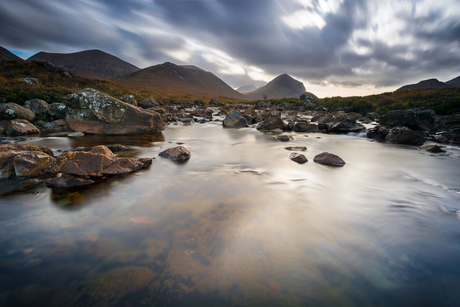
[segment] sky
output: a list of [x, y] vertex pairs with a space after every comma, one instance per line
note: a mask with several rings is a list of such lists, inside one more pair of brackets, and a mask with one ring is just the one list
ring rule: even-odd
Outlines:
[[200, 0], [1, 0], [0, 5], [0, 45], [25, 59], [38, 52], [68, 53], [96, 49], [112, 54], [143, 69], [167, 61], [179, 64], [192, 64], [211, 72], [235, 88], [244, 85], [262, 86], [280, 74], [286, 73], [303, 82], [307, 90], [320, 97], [364, 95], [393, 91], [405, 84], [416, 83], [424, 79], [435, 78], [445, 82], [460, 75], [460, 0]]

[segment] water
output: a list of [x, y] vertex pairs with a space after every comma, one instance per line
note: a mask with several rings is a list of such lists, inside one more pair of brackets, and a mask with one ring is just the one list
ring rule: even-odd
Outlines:
[[[460, 300], [460, 192], [460, 164], [458, 148], [448, 146], [446, 154], [430, 154], [413, 147], [372, 142], [358, 135], [291, 134], [295, 140], [285, 144], [252, 128], [234, 130], [211, 124], [188, 126], [169, 126], [158, 136], [105, 137], [95, 136], [73, 139], [57, 135], [32, 139], [28, 143], [47, 145], [55, 150], [115, 143], [127, 144], [133, 149], [121, 155], [136, 157], [156, 157], [149, 168], [121, 177], [114, 177], [91, 188], [66, 195], [56, 195], [44, 186], [0, 199], [0, 306], [29, 306], [33, 305], [66, 306], [460, 306]], [[158, 153], [179, 143], [189, 149], [193, 156], [186, 164], [179, 164], [158, 157]], [[313, 156], [324, 151], [335, 153], [347, 162], [341, 169], [313, 163]], [[290, 160], [286, 146], [306, 146], [308, 163], [300, 165]]]

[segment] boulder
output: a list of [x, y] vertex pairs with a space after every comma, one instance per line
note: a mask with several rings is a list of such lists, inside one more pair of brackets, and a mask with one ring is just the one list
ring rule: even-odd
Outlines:
[[281, 135], [283, 136], [278, 136], [277, 139], [278, 140], [282, 142], [288, 142], [292, 140], [292, 138], [287, 135]]
[[258, 109], [263, 109], [267, 108], [267, 104], [265, 102], [261, 101], [262, 102], [258, 102], [256, 106]]
[[273, 116], [268, 117], [257, 126], [257, 130], [262, 131], [268, 131], [276, 129], [284, 129], [286, 125], [285, 124], [281, 118], [282, 117], [271, 115]]
[[389, 132], [387, 128], [378, 125], [372, 128], [367, 131], [367, 137], [378, 141], [384, 141]]
[[316, 124], [312, 124], [305, 121], [302, 121], [298, 122], [294, 125], [293, 130], [297, 132], [305, 132], [310, 133], [319, 132], [318, 126]]
[[210, 106], [218, 106], [218, 100], [216, 98], [212, 98], [209, 103]]
[[200, 99], [196, 99], [198, 100], [194, 100], [194, 105], [202, 105], [205, 103]]
[[167, 158], [171, 160], [181, 162], [189, 160], [191, 156], [191, 154], [185, 147], [181, 146], [177, 146], [177, 147], [170, 148], [164, 151], [159, 153], [159, 156], [163, 158]]
[[426, 145], [419, 147], [419, 149], [425, 150], [432, 153], [441, 153], [446, 152], [440, 146], [431, 144], [433, 145]]
[[245, 116], [240, 113], [241, 112], [235, 111], [231, 111], [226, 117], [223, 121], [223, 126], [227, 128], [237, 128], [246, 127], [248, 126], [248, 122]]
[[322, 152], [324, 153], [319, 154], [314, 157], [314, 162], [321, 164], [335, 166], [341, 166], [345, 165], [345, 161], [338, 156], [334, 154], [326, 152]]
[[433, 129], [435, 123], [436, 115], [433, 110], [409, 109], [407, 110], [393, 110], [388, 112], [380, 118], [379, 123], [381, 125], [389, 127], [406, 127], [412, 130], [416, 130], [429, 131]]
[[380, 115], [378, 113], [374, 112], [370, 112], [366, 114], [365, 117], [372, 121], [375, 121], [379, 119], [380, 117]]
[[46, 186], [53, 189], [54, 188], [71, 188], [82, 187], [91, 185], [95, 183], [93, 180], [85, 179], [69, 175], [62, 175], [64, 176], [51, 178], [46, 180]]
[[0, 126], [3, 130], [3, 134], [10, 136], [33, 135], [39, 134], [40, 130], [28, 121], [23, 119], [19, 119], [15, 120], [6, 120], [0, 121]]
[[141, 102], [138, 104], [141, 108], [146, 109], [150, 108], [159, 107], [160, 105], [158, 101], [152, 98], [148, 98], [146, 99], [145, 99]]
[[0, 145], [0, 152], [7, 152], [11, 151], [15, 152], [32, 151], [36, 151], [45, 153], [50, 156], [54, 156], [52, 149], [46, 146], [37, 145], [33, 145], [24, 143], [10, 143], [8, 144], [4, 144]]
[[356, 122], [356, 120], [349, 119], [345, 119], [337, 122], [329, 123], [327, 125], [327, 131], [331, 133], [344, 134], [351, 132], [359, 132], [365, 129], [365, 127], [361, 124]]
[[49, 105], [46, 101], [38, 99], [33, 99], [31, 100], [27, 100], [25, 103], [25, 107], [30, 110], [35, 114], [35, 119], [38, 120], [48, 121], [49, 119]]
[[291, 160], [300, 164], [304, 164], [304, 163], [308, 162], [308, 160], [305, 156], [305, 155], [297, 153], [291, 153], [290, 158]]
[[136, 106], [138, 105], [137, 101], [134, 96], [135, 95], [129, 94], [131, 95], [127, 95], [123, 97], [122, 98], [123, 101], [129, 104]]
[[57, 120], [61, 119], [65, 119], [66, 113], [66, 105], [65, 105], [61, 103], [53, 103], [49, 105], [49, 115], [53, 118]]
[[35, 113], [30, 110], [17, 104], [13, 103], [3, 103], [5, 104], [0, 104], [0, 120], [5, 120], [24, 119], [31, 122], [35, 120]]
[[45, 169], [48, 173], [62, 173], [71, 175], [99, 177], [126, 174], [143, 168], [151, 163], [153, 159], [147, 158], [141, 158], [137, 159], [133, 158], [115, 157], [95, 153], [79, 151], [70, 151], [62, 154], [49, 164]]
[[66, 117], [66, 121], [69, 128], [73, 130], [91, 134], [105, 134], [107, 135], [148, 133], [161, 131], [163, 122], [162, 117], [157, 112], [147, 112], [139, 108], [116, 99], [103, 93], [88, 88], [70, 95], [64, 99], [67, 106]]
[[386, 140], [389, 142], [412, 145], [421, 145], [423, 144], [425, 140], [425, 136], [423, 132], [422, 131], [418, 131], [412, 130], [406, 127], [397, 127], [392, 129], [390, 133], [387, 135]]
[[20, 153], [14, 157], [13, 161], [14, 169], [16, 177], [35, 177], [41, 175], [45, 173], [45, 167], [56, 158], [39, 151], [28, 151]]
[[433, 130], [437, 132], [446, 131], [451, 132], [455, 132], [460, 135], [460, 112], [455, 114], [443, 116], [438, 116], [435, 121], [434, 125]]

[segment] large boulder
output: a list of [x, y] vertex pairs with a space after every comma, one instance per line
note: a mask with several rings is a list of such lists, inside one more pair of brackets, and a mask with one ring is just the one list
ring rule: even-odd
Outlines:
[[2, 103], [4, 104], [0, 104], [0, 120], [5, 120], [24, 119], [31, 122], [35, 120], [35, 113], [28, 109], [17, 104], [13, 103]]
[[248, 122], [246, 117], [239, 112], [237, 111], [231, 111], [226, 117], [223, 122], [223, 126], [229, 128], [237, 128], [246, 127], [248, 126]]
[[61, 103], [53, 103], [49, 105], [49, 115], [56, 120], [63, 119], [65, 119], [66, 113], [66, 105], [65, 105]]
[[37, 120], [49, 121], [49, 105], [46, 101], [38, 99], [34, 99], [30, 100], [25, 101], [25, 107], [30, 110], [35, 114]]
[[412, 145], [421, 145], [423, 144], [425, 140], [425, 136], [423, 132], [421, 131], [412, 130], [406, 127], [396, 127], [391, 130], [391, 132], [387, 135], [386, 140], [389, 142]]
[[359, 132], [365, 129], [365, 127], [361, 124], [356, 122], [356, 120], [349, 119], [345, 119], [337, 122], [329, 123], [327, 125], [327, 131], [332, 133], [345, 134], [351, 132]]
[[90, 134], [105, 134], [109, 135], [126, 134], [135, 134], [155, 132], [161, 130], [163, 122], [162, 117], [157, 112], [147, 112], [139, 108], [119, 100], [93, 89], [87, 88], [79, 92], [67, 96], [64, 101], [67, 106], [66, 117], [66, 121], [70, 129]]
[[83, 176], [99, 177], [126, 174], [143, 168], [151, 163], [153, 159], [147, 158], [129, 158], [108, 156], [101, 154], [79, 151], [71, 151], [63, 153], [59, 156], [47, 166], [45, 170], [50, 173], [61, 173], [70, 175]]
[[15, 120], [6, 120], [0, 121], [0, 128], [3, 129], [3, 134], [10, 136], [33, 135], [39, 134], [40, 130], [28, 121], [24, 119], [19, 119]]
[[139, 107], [146, 109], [160, 106], [159, 102], [156, 100], [152, 98], [146, 98], [148, 99], [144, 99], [142, 102], [138, 103]]
[[170, 148], [164, 151], [159, 153], [160, 157], [169, 159], [174, 161], [183, 162], [189, 160], [191, 156], [191, 154], [185, 147], [181, 146], [177, 146], [177, 147]]
[[388, 112], [379, 119], [379, 124], [388, 127], [406, 127], [410, 129], [415, 130], [429, 131], [433, 129], [436, 117], [436, 114], [431, 110], [410, 109], [406, 110], [393, 110]]
[[281, 118], [281, 117], [271, 115], [273, 116], [268, 117], [257, 126], [257, 130], [262, 131], [268, 131], [276, 129], [284, 129], [286, 125]]
[[297, 132], [305, 132], [310, 133], [319, 132], [318, 126], [316, 124], [312, 124], [305, 121], [302, 121], [298, 122], [294, 125], [293, 130]]

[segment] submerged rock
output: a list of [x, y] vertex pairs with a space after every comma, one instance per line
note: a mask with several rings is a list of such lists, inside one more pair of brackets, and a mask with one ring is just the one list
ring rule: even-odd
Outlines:
[[185, 147], [181, 146], [176, 146], [178, 147], [173, 147], [159, 153], [159, 156], [163, 158], [167, 158], [171, 160], [181, 162], [189, 160], [191, 156], [191, 154]]
[[324, 153], [319, 154], [314, 157], [314, 162], [321, 164], [328, 165], [337, 166], [341, 166], [345, 165], [345, 161], [338, 156], [337, 155], [326, 152], [322, 152]]
[[291, 160], [300, 164], [304, 164], [304, 163], [308, 162], [308, 160], [305, 156], [305, 155], [297, 153], [291, 153], [290, 158]]
[[71, 130], [92, 134], [127, 134], [148, 133], [162, 130], [163, 121], [161, 115], [155, 112], [147, 112], [139, 108], [92, 89], [87, 88], [79, 92], [67, 96], [64, 100], [67, 106], [66, 117], [66, 122]]
[[241, 112], [235, 111], [231, 111], [226, 117], [223, 121], [223, 126], [227, 128], [237, 128], [246, 127], [248, 126], [248, 122], [245, 116], [240, 113]]

